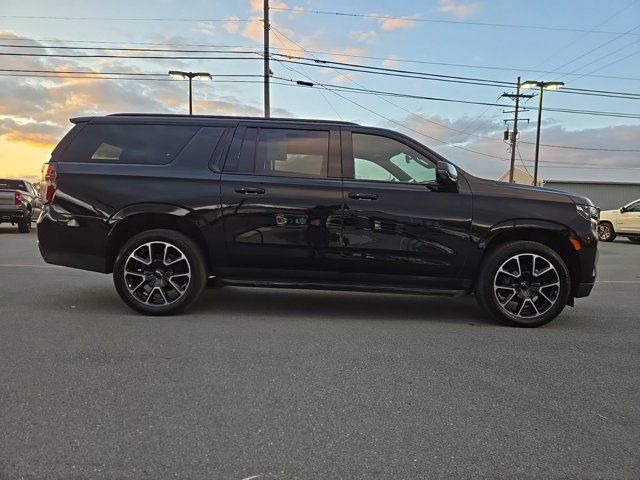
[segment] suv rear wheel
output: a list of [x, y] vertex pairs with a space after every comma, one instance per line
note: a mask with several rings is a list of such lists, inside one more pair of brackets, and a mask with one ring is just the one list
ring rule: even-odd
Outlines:
[[504, 244], [489, 252], [479, 276], [476, 289], [476, 296], [480, 305], [494, 318], [509, 325], [523, 327], [535, 327], [548, 323], [560, 314], [567, 302], [571, 283], [569, 272], [563, 260], [554, 250], [540, 243], [527, 241], [517, 241]]
[[22, 233], [29, 233], [31, 230], [31, 224], [32, 220], [31, 218], [31, 214], [30, 212], [22, 219], [18, 220], [17, 224], [19, 232]]
[[199, 247], [187, 236], [171, 230], [158, 229], [144, 232], [133, 237], [122, 247], [115, 261], [113, 274], [115, 287], [123, 301], [135, 310], [148, 315], [170, 315], [185, 309], [197, 299], [205, 286], [207, 278], [204, 257]]

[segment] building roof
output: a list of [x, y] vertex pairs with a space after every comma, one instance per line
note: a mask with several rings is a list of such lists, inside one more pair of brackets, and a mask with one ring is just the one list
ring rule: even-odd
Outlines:
[[614, 183], [623, 184], [640, 184], [640, 168], [621, 168], [617, 167], [611, 168], [583, 168], [577, 167], [567, 168], [562, 167], [556, 168], [542, 168], [548, 183], [593, 183], [610, 184]]
[[[514, 175], [513, 177], [514, 183], [525, 185], [533, 185], [533, 175], [517, 167], [514, 167]], [[503, 182], [509, 182], [510, 173], [509, 169], [497, 180]], [[540, 178], [538, 178], [538, 185], [542, 186], [545, 182]]]

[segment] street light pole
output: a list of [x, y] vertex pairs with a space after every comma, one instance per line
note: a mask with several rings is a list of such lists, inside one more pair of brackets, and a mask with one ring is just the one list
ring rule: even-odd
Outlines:
[[562, 87], [565, 83], [561, 82], [553, 82], [531, 81], [526, 81], [522, 84], [522, 88], [539, 88], [539, 100], [538, 109], [537, 126], [536, 141], [534, 165], [534, 176], [533, 185], [537, 187], [538, 177], [539, 153], [540, 139], [543, 98], [543, 93], [545, 89], [550, 90], [556, 90]]
[[192, 82], [193, 78], [206, 78], [212, 80], [211, 74], [207, 72], [193, 72], [177, 71], [173, 70], [168, 72], [172, 78], [184, 79], [188, 79], [189, 83], [189, 115], [192, 115], [193, 108], [192, 107]]
[[190, 75], [188, 79], [189, 79], [189, 115], [192, 115], [192, 83], [193, 77]]
[[537, 122], [537, 126], [536, 141], [534, 163], [534, 180], [533, 185], [537, 187], [537, 185], [539, 154], [540, 135], [541, 129], [542, 105], [543, 100], [544, 84], [541, 83], [539, 87], [539, 100]]

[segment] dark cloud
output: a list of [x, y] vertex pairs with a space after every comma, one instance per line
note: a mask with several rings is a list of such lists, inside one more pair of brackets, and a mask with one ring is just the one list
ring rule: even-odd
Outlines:
[[[504, 123], [493, 120], [470, 122], [464, 117], [454, 121], [436, 116], [425, 116], [431, 122], [413, 115], [409, 115], [397, 121], [410, 128], [403, 129], [394, 124], [386, 125], [391, 128], [400, 130], [441, 154], [471, 173], [482, 177], [497, 178], [508, 169], [510, 156], [509, 147], [503, 140]], [[599, 149], [608, 147], [621, 150], [640, 150], [640, 125], [627, 125], [569, 130], [549, 118], [541, 133], [541, 143], [547, 144]], [[634, 169], [640, 168], [640, 152], [610, 152], [598, 150], [584, 150], [548, 147], [541, 146], [539, 159], [541, 167], [549, 176], [553, 176], [553, 169], [557, 167], [598, 168], [606, 169], [612, 166], [619, 170], [621, 180], [629, 174], [640, 178], [640, 171]], [[523, 128], [521, 132], [516, 164], [522, 168], [521, 157], [529, 169], [534, 158], [535, 124]], [[453, 145], [450, 145], [428, 138], [433, 137]], [[459, 133], [452, 129], [470, 133], [473, 135]], [[488, 155], [479, 155], [468, 150], [484, 153]], [[632, 168], [631, 172], [625, 171], [624, 168]]]

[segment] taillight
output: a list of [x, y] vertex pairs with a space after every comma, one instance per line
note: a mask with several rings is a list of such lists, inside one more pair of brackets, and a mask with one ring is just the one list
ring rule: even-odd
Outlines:
[[15, 206], [21, 206], [23, 203], [23, 201], [21, 193], [17, 191], [15, 191], [14, 194], [14, 202]]
[[43, 204], [49, 204], [53, 199], [56, 189], [56, 184], [57, 174], [55, 164], [51, 163], [44, 163], [42, 169], [42, 180], [41, 184], [42, 200]]

